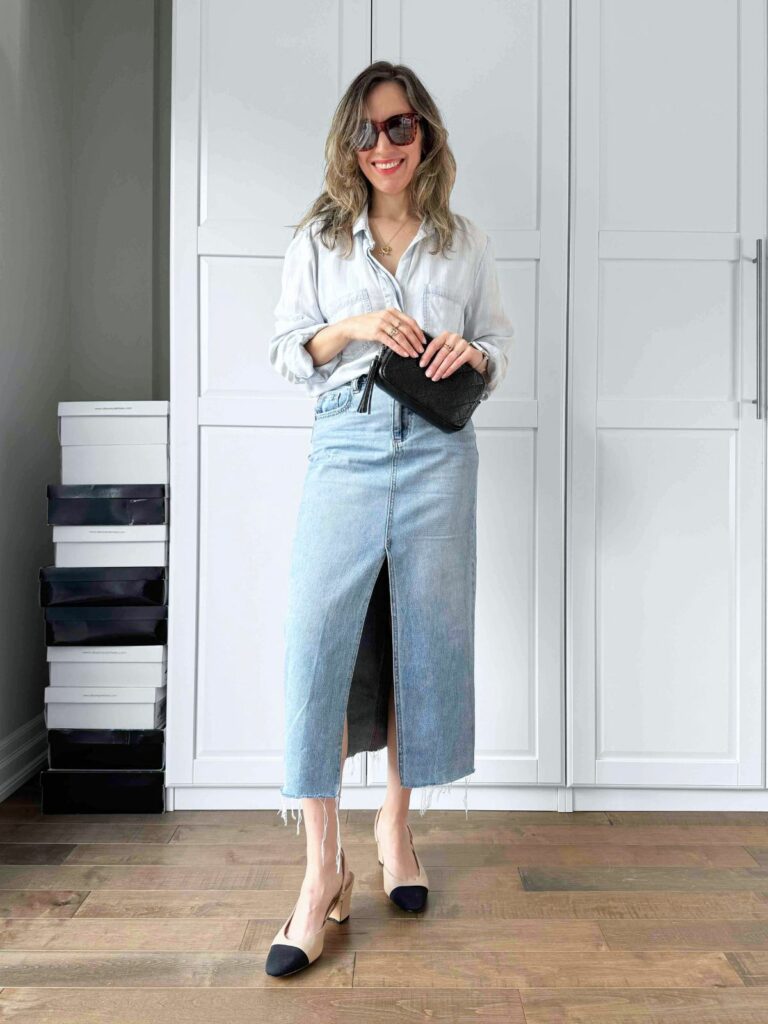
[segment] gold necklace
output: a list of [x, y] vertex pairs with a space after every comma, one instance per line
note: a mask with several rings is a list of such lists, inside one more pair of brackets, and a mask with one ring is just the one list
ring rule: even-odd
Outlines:
[[[393, 251], [392, 248], [391, 243], [396, 236], [411, 218], [408, 216], [387, 243], [382, 243], [379, 248], [378, 252], [382, 255], [389, 255]], [[377, 252], [374, 246], [374, 254]]]

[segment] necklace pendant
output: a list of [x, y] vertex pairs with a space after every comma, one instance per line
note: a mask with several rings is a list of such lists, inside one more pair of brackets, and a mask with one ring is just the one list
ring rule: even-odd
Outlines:
[[382, 254], [388, 255], [392, 252], [392, 248], [390, 244], [382, 245], [380, 250]]

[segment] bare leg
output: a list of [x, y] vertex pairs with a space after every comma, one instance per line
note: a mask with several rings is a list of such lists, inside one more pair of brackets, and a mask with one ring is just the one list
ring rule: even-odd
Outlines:
[[[323, 923], [323, 917], [333, 896], [338, 890], [342, 880], [336, 868], [337, 831], [334, 799], [302, 798], [302, 811], [307, 839], [307, 867], [295, 910], [287, 934], [292, 939], [301, 939], [319, 931]], [[341, 765], [343, 770], [348, 748], [348, 723], [345, 715], [342, 746]], [[321, 848], [324, 826], [323, 803], [327, 813], [325, 845], [325, 864], [322, 863]], [[349, 866], [347, 862], [344, 880], [349, 876]]]
[[401, 787], [398, 765], [397, 745], [396, 714], [394, 700], [394, 685], [390, 688], [389, 701], [387, 741], [388, 761], [386, 793], [379, 819], [378, 832], [382, 855], [388, 870], [398, 877], [413, 877], [418, 871], [418, 866], [411, 850], [409, 837], [405, 826], [408, 818], [411, 789]]

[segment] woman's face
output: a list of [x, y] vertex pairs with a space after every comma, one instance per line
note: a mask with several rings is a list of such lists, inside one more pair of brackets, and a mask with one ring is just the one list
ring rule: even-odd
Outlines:
[[[388, 195], [398, 194], [409, 186], [421, 158], [422, 133], [421, 125], [417, 123], [414, 141], [408, 146], [395, 146], [389, 140], [385, 132], [381, 131], [374, 149], [357, 152], [358, 162], [361, 170], [374, 188]], [[368, 93], [366, 105], [366, 116], [371, 120], [381, 122], [397, 114], [414, 113], [402, 86], [396, 82], [380, 82]], [[395, 160], [401, 161], [396, 169], [385, 172], [377, 169], [377, 164], [391, 162]]]

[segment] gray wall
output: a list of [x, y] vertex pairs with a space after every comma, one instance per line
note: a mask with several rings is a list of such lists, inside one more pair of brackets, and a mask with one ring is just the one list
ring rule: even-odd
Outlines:
[[42, 692], [47, 679], [42, 611], [38, 604], [38, 567], [54, 563], [50, 528], [46, 523], [45, 484], [60, 481], [56, 404], [63, 400], [168, 398], [168, 165], [171, 0], [2, 0], [0, 7], [0, 373], [0, 467], [3, 491], [0, 549], [0, 800], [37, 770], [45, 753]]

